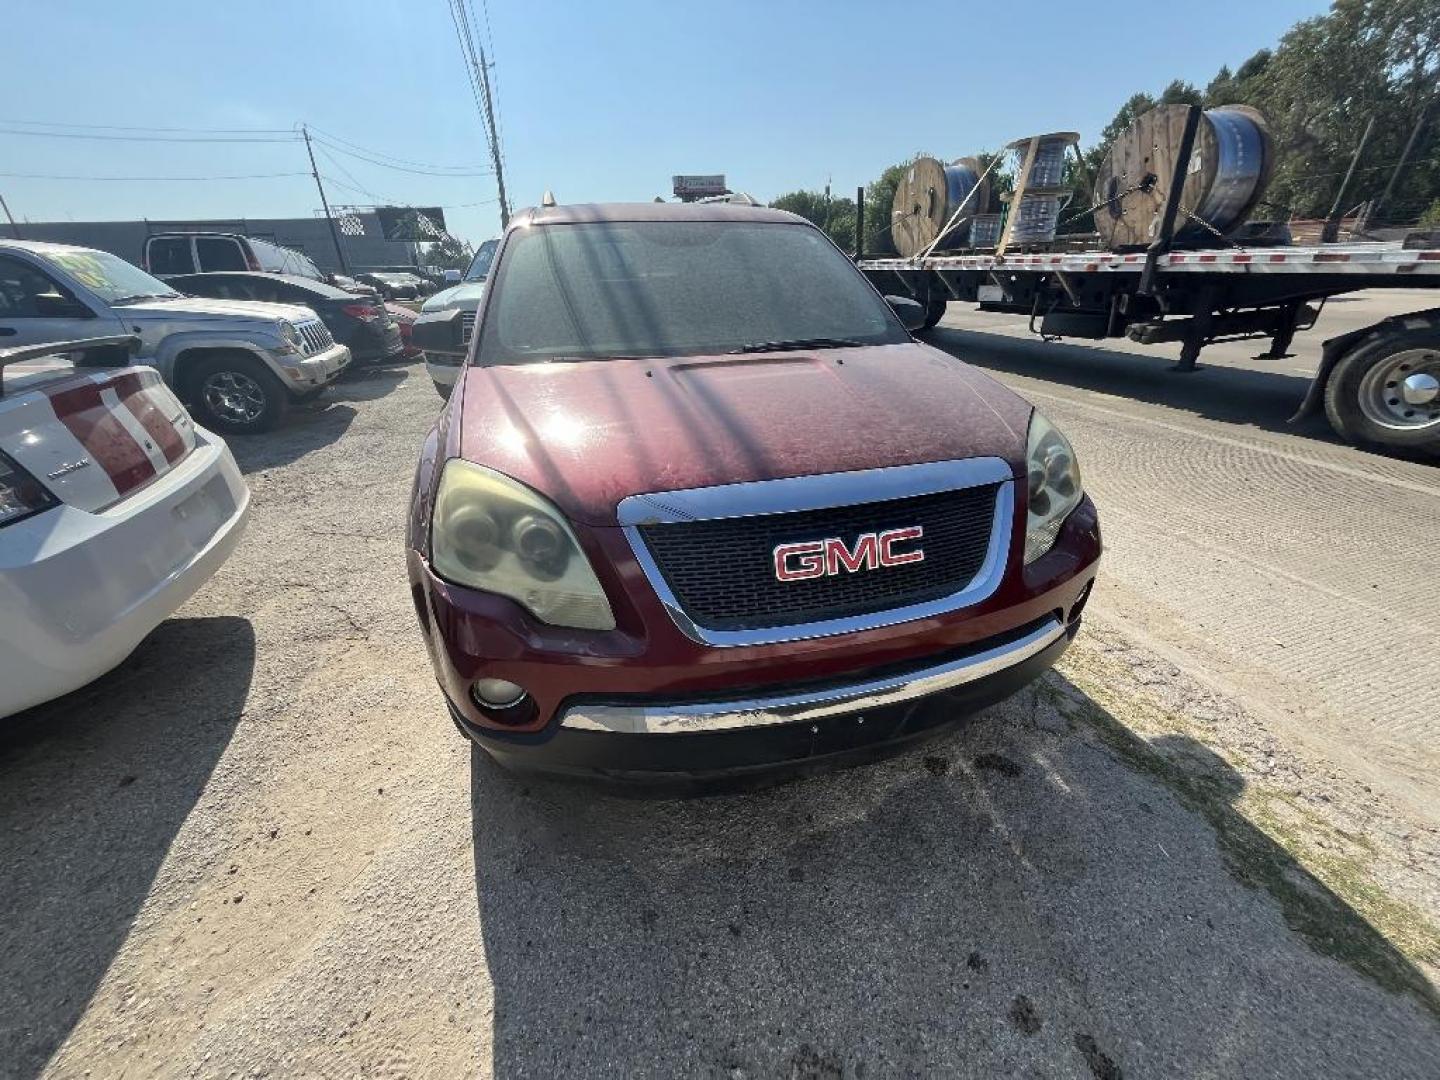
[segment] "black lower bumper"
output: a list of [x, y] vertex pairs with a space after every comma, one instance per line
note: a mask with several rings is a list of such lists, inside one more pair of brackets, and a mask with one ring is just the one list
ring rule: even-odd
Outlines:
[[691, 792], [744, 786], [745, 781], [768, 780], [867, 762], [896, 752], [909, 744], [954, 727], [982, 709], [1013, 694], [1036, 679], [1063, 654], [1078, 627], [1078, 620], [1047, 649], [985, 678], [915, 700], [816, 720], [706, 733], [626, 734], [561, 728], [523, 741], [484, 731], [467, 722], [452, 706], [450, 714], [459, 728], [506, 769], [524, 773], [543, 773], [663, 791]]

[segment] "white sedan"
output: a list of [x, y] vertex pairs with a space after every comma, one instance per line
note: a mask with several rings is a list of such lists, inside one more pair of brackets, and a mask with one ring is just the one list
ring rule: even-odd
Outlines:
[[0, 351], [0, 718], [77, 689], [115, 666], [216, 571], [237, 545], [248, 516], [249, 492], [227, 446], [218, 436], [198, 426], [152, 368], [137, 366], [93, 367], [94, 363], [125, 365], [134, 338], [112, 338]]

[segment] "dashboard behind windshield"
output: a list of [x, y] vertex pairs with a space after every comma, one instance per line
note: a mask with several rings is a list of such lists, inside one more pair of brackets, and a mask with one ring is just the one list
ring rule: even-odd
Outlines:
[[538, 360], [708, 354], [752, 349], [759, 343], [837, 340], [869, 345], [910, 341], [894, 313], [857, 270], [819, 230], [804, 224], [693, 220], [653, 220], [545, 225], [512, 233], [491, 282], [478, 357], [482, 364], [521, 364]]

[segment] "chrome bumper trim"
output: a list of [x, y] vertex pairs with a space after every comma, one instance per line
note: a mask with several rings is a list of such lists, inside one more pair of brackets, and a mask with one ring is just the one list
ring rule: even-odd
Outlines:
[[805, 692], [749, 700], [678, 704], [581, 704], [565, 710], [560, 725], [565, 728], [631, 734], [685, 734], [803, 722], [904, 702], [973, 682], [1002, 671], [1044, 651], [1065, 635], [1065, 627], [1054, 618], [1018, 640], [966, 657], [904, 675]]

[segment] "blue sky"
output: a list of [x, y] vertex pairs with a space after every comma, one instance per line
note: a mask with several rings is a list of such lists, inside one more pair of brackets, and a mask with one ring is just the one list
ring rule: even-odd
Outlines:
[[[1139, 23], [1072, 2], [908, 4], [909, 24], [882, 4], [686, 3], [488, 0], [511, 202], [532, 205], [548, 187], [563, 201], [648, 199], [667, 193], [673, 172], [724, 172], [732, 186], [766, 199], [801, 186], [848, 192], [919, 150], [953, 159], [1038, 131], [1076, 129], [1088, 143], [1129, 95], [1181, 77], [1203, 85], [1224, 62], [1235, 66], [1298, 20], [1326, 10], [1321, 0], [1211, 0], [1206, 5], [1150, 4]], [[489, 161], [445, 0], [248, 0], [243, 4], [109, 0], [7, 4], [5, 62], [0, 67], [0, 130], [18, 121], [181, 128], [291, 130], [301, 121], [351, 143], [415, 162], [482, 165]], [[0, 189], [18, 218], [64, 220], [308, 215], [320, 205], [309, 175], [240, 180], [137, 182], [31, 179], [0, 175]], [[0, 173], [168, 178], [306, 172], [303, 143], [143, 142], [25, 137], [0, 131]], [[334, 202], [364, 204], [381, 199], [446, 207], [453, 232], [477, 241], [498, 230], [492, 177], [414, 176], [323, 149], [318, 162]], [[1020, 12], [1018, 45], [1006, 48], [1006, 29]]]

